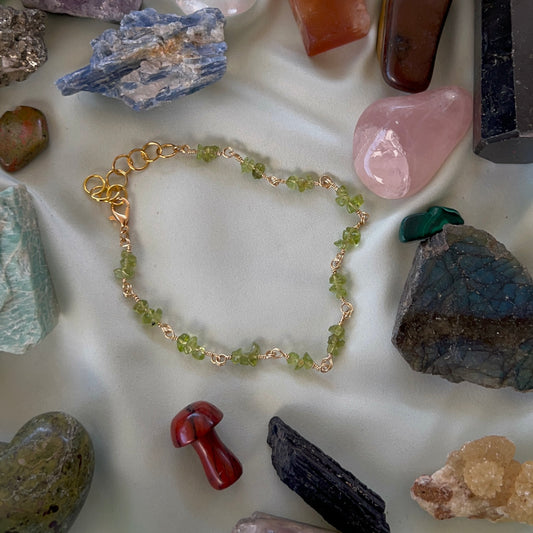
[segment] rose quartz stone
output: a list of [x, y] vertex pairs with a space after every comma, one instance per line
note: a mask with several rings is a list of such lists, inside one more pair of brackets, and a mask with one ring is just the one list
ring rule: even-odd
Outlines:
[[358, 177], [367, 188], [382, 198], [395, 199], [411, 196], [421, 190], [433, 177], [468, 130], [472, 121], [472, 97], [467, 91], [459, 87], [451, 86], [435, 90], [427, 91], [415, 94], [381, 99], [373, 103], [363, 112], [356, 125], [354, 134], [353, 149], [354, 168]]

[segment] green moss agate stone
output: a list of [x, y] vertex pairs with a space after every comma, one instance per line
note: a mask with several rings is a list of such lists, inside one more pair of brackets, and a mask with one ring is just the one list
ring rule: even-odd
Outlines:
[[0, 192], [0, 350], [16, 354], [24, 353], [48, 334], [57, 323], [59, 310], [42, 245], [36, 215], [31, 198], [24, 186], [8, 188]]
[[486, 232], [464, 225], [446, 225], [441, 232], [420, 243], [401, 298], [394, 328], [392, 341], [412, 368], [417, 371], [439, 375], [453, 382], [467, 381], [491, 388], [510, 387], [523, 391], [533, 390], [533, 280], [527, 271], [505, 247]]
[[415, 214], [405, 217], [401, 223], [399, 233], [399, 238], [401, 242], [405, 242], [424, 239], [429, 237], [441, 231], [445, 224], [452, 224], [461, 225], [465, 223], [458, 211], [450, 208], [438, 206], [433, 206], [424, 213]]
[[62, 412], [50, 412], [34, 417], [21, 428], [10, 443], [0, 443], [0, 532], [5, 533], [59, 533], [68, 531], [83, 506], [89, 490], [94, 468], [94, 452], [89, 434], [75, 418]]

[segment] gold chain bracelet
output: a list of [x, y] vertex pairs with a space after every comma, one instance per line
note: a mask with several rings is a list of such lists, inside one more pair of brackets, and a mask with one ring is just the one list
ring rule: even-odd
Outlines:
[[[111, 168], [104, 177], [94, 173], [85, 179], [83, 185], [85, 191], [94, 201], [108, 203], [111, 209], [110, 219], [120, 224], [120, 245], [122, 249], [120, 265], [113, 273], [121, 281], [123, 296], [134, 301], [133, 308], [143, 323], [160, 328], [166, 339], [175, 342], [179, 351], [200, 360], [208, 357], [216, 366], [222, 366], [228, 361], [238, 364], [255, 366], [259, 360], [285, 358], [295, 369], [310, 368], [326, 374], [333, 366], [333, 361], [345, 343], [344, 323], [353, 315], [353, 305], [347, 300], [346, 277], [340, 271], [346, 252], [359, 244], [361, 227], [367, 223], [368, 214], [360, 210], [363, 200], [361, 195], [350, 196], [345, 186], [338, 186], [327, 174], [317, 178], [310, 176], [291, 176], [285, 179], [265, 174], [265, 165], [248, 157], [242, 157], [230, 147], [221, 149], [217, 146], [199, 146], [195, 149], [187, 145], [161, 144], [152, 140], [141, 147], [115, 157]], [[134, 276], [137, 261], [132, 252], [129, 230], [129, 220], [131, 205], [127, 195], [130, 173], [141, 171], [159, 159], [168, 159], [179, 154], [194, 156], [198, 159], [208, 162], [220, 157], [237, 161], [240, 165], [242, 172], [251, 173], [254, 179], [263, 179], [275, 187], [284, 184], [290, 189], [302, 192], [318, 187], [336, 192], [336, 203], [357, 217], [356, 223], [345, 228], [340, 239], [335, 242], [338, 251], [331, 263], [330, 290], [340, 302], [341, 317], [338, 322], [330, 327], [327, 345], [327, 355], [317, 364], [307, 352], [302, 357], [294, 352], [287, 352], [275, 347], [262, 353], [257, 343], [253, 343], [249, 351], [238, 349], [228, 354], [214, 352], [199, 344], [197, 337], [186, 333], [176, 334], [174, 328], [162, 320], [162, 311], [158, 308], [153, 308], [135, 292], [131, 280]]]

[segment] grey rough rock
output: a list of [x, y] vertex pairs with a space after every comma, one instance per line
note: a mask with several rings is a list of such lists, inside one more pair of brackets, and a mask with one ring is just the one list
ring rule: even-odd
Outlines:
[[242, 519], [234, 526], [232, 533], [332, 533], [332, 531], [301, 523], [259, 512], [254, 512], [251, 517]]
[[132, 11], [140, 9], [143, 0], [93, 0], [89, 1], [83, 0], [22, 0], [23, 5], [28, 8], [34, 8], [49, 12], [80, 17], [99, 19], [111, 22], [118, 22], [127, 14]]
[[9, 6], [0, 6], [0, 87], [9, 85], [13, 81], [23, 81], [41, 65], [47, 60], [47, 50], [43, 39], [44, 35], [46, 14], [38, 10], [18, 10]]
[[388, 533], [390, 530], [385, 517], [385, 503], [383, 499], [316, 446], [305, 439], [278, 417], [273, 417], [270, 421], [267, 441], [272, 449], [272, 463], [281, 480], [301, 497], [327, 521], [342, 533]]
[[505, 247], [486, 232], [469, 226], [446, 225], [441, 232], [420, 243], [399, 304], [392, 341], [412, 368], [417, 371], [439, 375], [453, 382], [468, 381], [487, 387], [496, 388], [508, 386], [524, 391], [533, 389], [533, 280], [527, 271]]

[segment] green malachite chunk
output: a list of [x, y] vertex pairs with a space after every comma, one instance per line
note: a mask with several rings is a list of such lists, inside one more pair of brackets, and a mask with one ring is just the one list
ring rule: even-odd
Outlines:
[[441, 231], [446, 224], [463, 225], [464, 221], [460, 214], [455, 210], [450, 208], [438, 206], [432, 206], [424, 213], [420, 213], [407, 216], [402, 220], [399, 231], [399, 238], [401, 242], [406, 242], [425, 239]]

